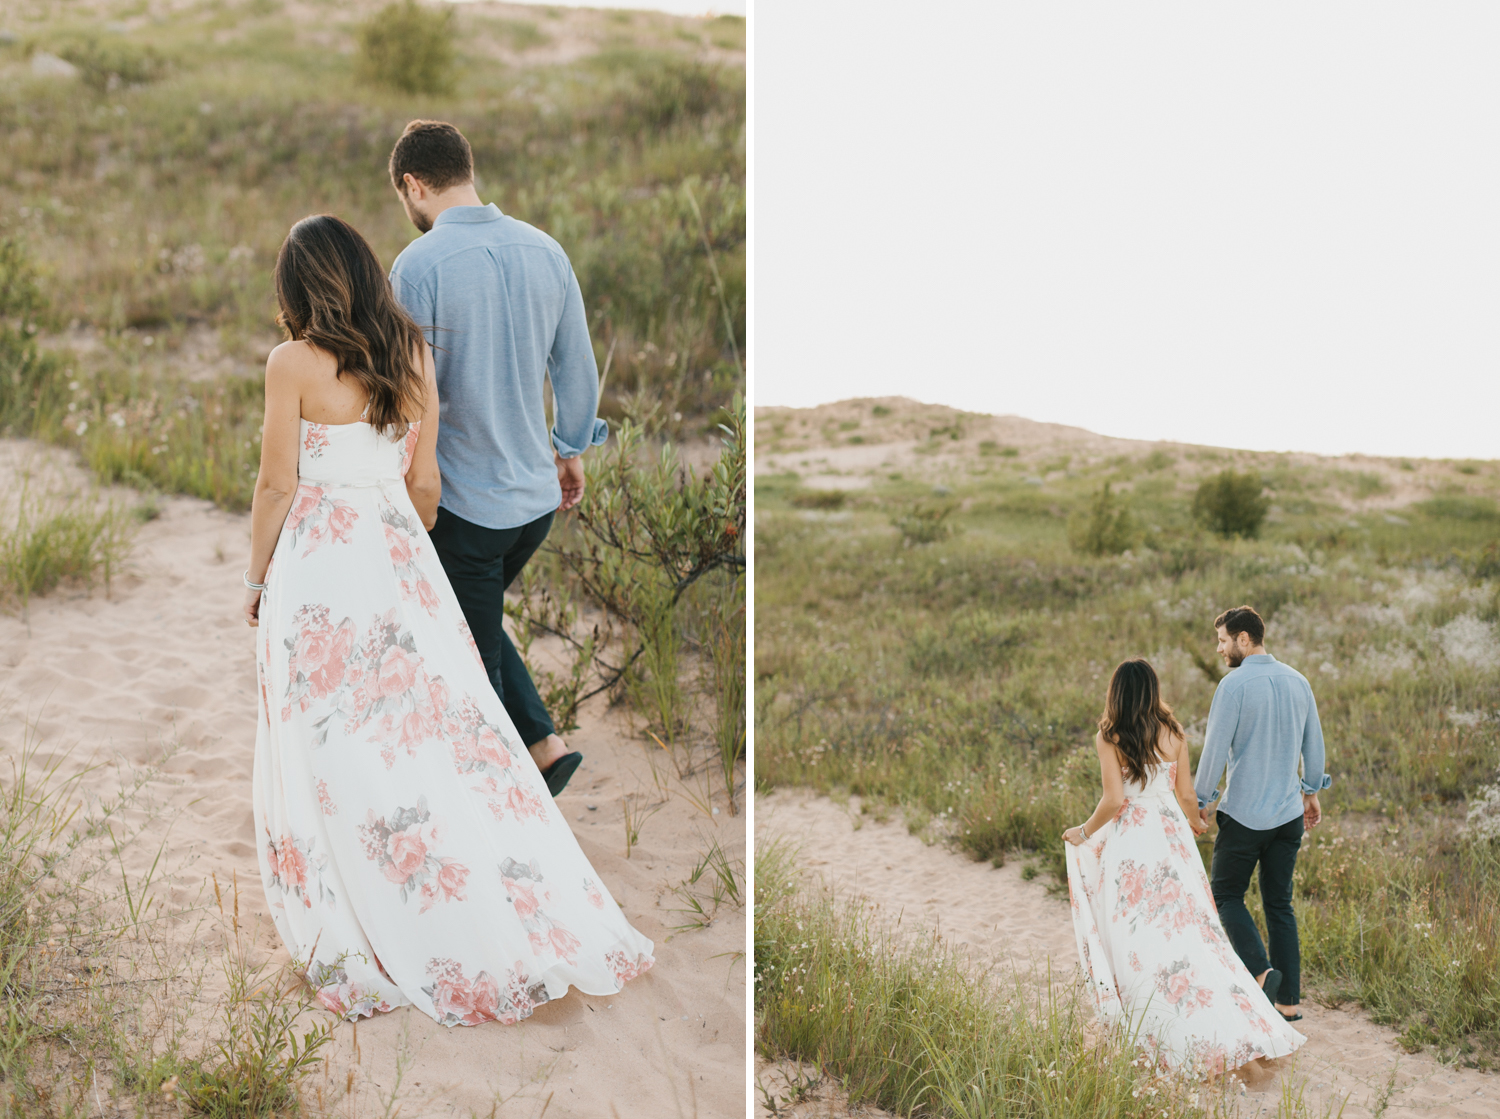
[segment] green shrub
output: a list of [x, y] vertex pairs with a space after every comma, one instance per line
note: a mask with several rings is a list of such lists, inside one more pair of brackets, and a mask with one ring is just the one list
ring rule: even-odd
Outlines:
[[151, 46], [138, 44], [122, 39], [100, 40], [87, 38], [59, 47], [58, 55], [78, 67], [82, 80], [98, 92], [112, 91], [124, 85], [143, 85], [159, 79], [168, 72], [168, 61]]
[[1226, 538], [1236, 536], [1246, 538], [1258, 537], [1271, 502], [1262, 493], [1263, 483], [1258, 475], [1227, 469], [1200, 484], [1194, 497], [1193, 512], [1196, 519], [1212, 531]]
[[384, 7], [358, 28], [355, 73], [360, 80], [391, 87], [409, 94], [450, 92], [454, 83], [455, 50], [453, 45], [454, 31], [451, 8], [445, 6], [440, 10], [423, 8], [413, 0], [404, 0]]
[[915, 545], [933, 543], [945, 539], [953, 533], [953, 526], [947, 520], [954, 510], [954, 505], [923, 505], [919, 504], [891, 518], [891, 523], [901, 534], [905, 545]]
[[1486, 579], [1500, 577], [1500, 540], [1489, 542], [1479, 555], [1475, 563], [1474, 574], [1476, 578]]
[[792, 504], [799, 508], [823, 510], [832, 510], [842, 508], [847, 498], [845, 491], [834, 489], [806, 489], [793, 493], [790, 499]]
[[1100, 556], [1120, 554], [1131, 547], [1137, 535], [1135, 523], [1123, 501], [1112, 492], [1110, 483], [1106, 483], [1090, 502], [1086, 510], [1075, 516], [1069, 526], [1069, 540], [1074, 549], [1087, 555]]
[[926, 676], [967, 676], [979, 671], [992, 671], [1003, 666], [1026, 639], [1026, 631], [1020, 623], [987, 610], [977, 610], [959, 614], [939, 625], [923, 627], [913, 633], [908, 653], [909, 664], [914, 672]]
[[1443, 518], [1465, 521], [1481, 521], [1500, 520], [1500, 511], [1492, 498], [1454, 494], [1440, 496], [1418, 503], [1417, 508], [1430, 517]]

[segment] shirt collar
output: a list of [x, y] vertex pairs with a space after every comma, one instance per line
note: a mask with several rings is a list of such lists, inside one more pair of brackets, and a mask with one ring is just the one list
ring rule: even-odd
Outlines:
[[1259, 664], [1264, 663], [1275, 663], [1275, 657], [1268, 653], [1263, 654], [1255, 654], [1244, 657], [1242, 663], [1255, 663]]
[[478, 223], [498, 220], [504, 216], [495, 203], [484, 206], [452, 206], [442, 211], [434, 221], [434, 227], [447, 223]]

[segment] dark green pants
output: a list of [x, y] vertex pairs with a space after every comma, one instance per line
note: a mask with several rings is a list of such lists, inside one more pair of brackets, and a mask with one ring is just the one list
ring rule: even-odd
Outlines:
[[509, 529], [491, 529], [476, 525], [440, 507], [430, 537], [460, 604], [493, 687], [527, 747], [554, 733], [556, 729], [516, 648], [504, 630], [503, 594], [548, 535], [554, 514], [549, 513], [525, 525]]
[[[1265, 830], [1247, 828], [1221, 811], [1217, 812], [1218, 833], [1212, 858], [1211, 887], [1219, 917], [1234, 949], [1254, 978], [1271, 967], [1283, 973], [1277, 1002], [1291, 1007], [1300, 1004], [1300, 947], [1292, 899], [1294, 867], [1305, 825], [1302, 815], [1276, 828]], [[1244, 898], [1257, 866], [1269, 942], [1269, 956]]]

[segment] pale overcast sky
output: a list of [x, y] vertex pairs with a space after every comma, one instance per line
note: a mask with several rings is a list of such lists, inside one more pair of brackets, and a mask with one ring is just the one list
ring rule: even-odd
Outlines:
[[755, 403], [804, 406], [848, 397], [899, 394], [970, 409], [1073, 424], [1110, 434], [1266, 449], [1500, 458], [1500, 7], [1490, 4], [955, 3], [937, 6], [785, 1], [754, 6], [753, 385]]

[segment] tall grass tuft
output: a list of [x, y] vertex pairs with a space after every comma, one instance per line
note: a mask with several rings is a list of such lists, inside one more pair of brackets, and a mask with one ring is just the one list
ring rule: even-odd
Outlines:
[[38, 492], [29, 476], [23, 474], [10, 525], [0, 525], [0, 603], [16, 604], [24, 614], [32, 598], [45, 595], [64, 582], [89, 587], [101, 581], [107, 590], [128, 555], [135, 529], [134, 519], [117, 504], [99, 505], [98, 501], [85, 495]]

